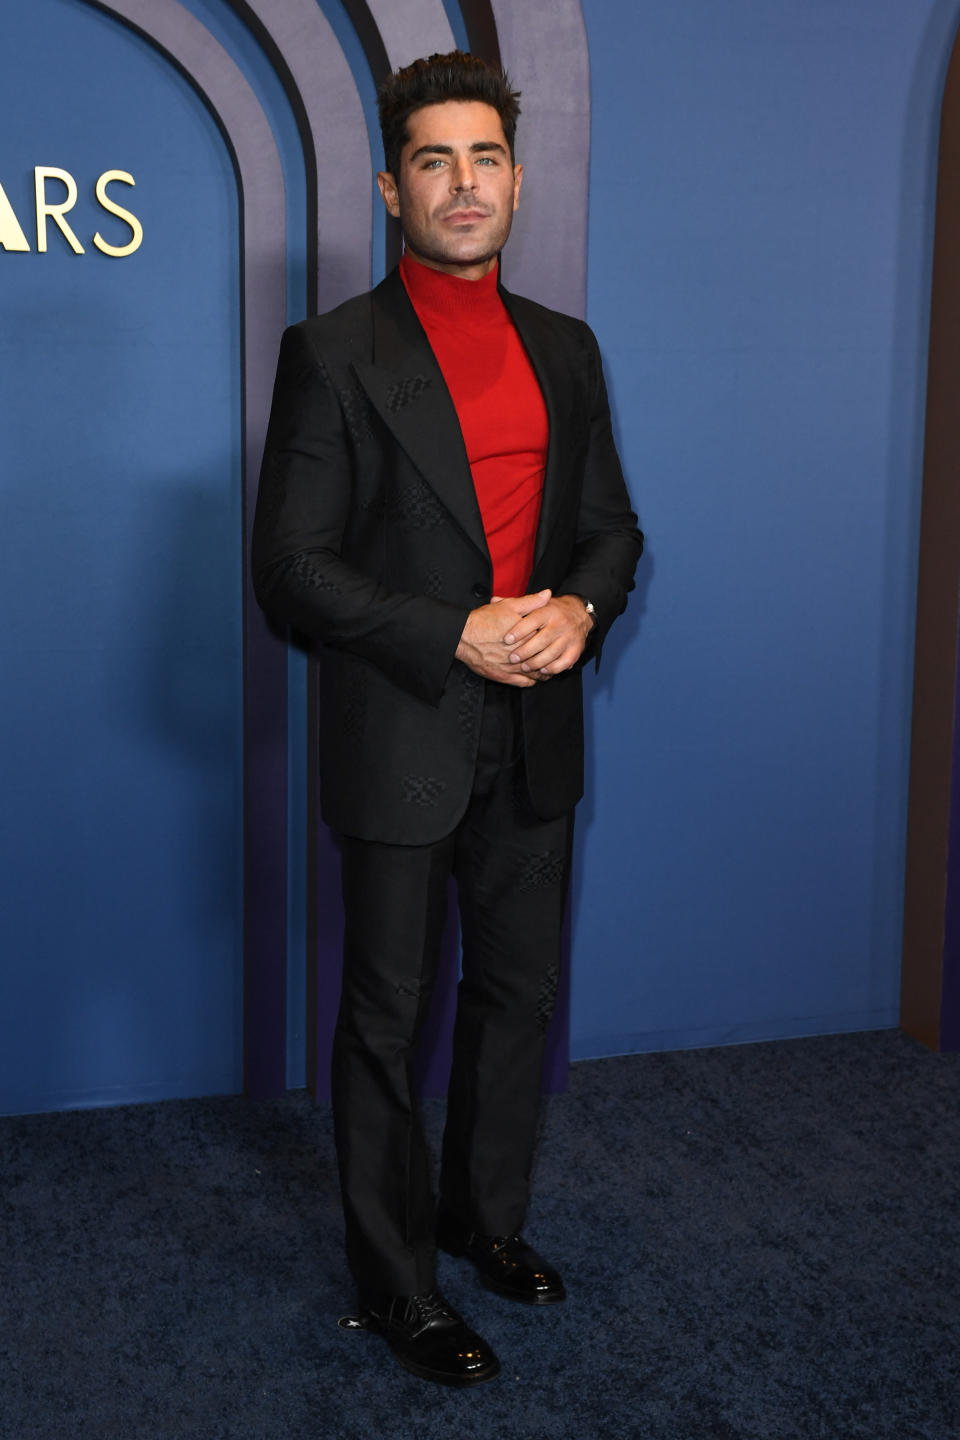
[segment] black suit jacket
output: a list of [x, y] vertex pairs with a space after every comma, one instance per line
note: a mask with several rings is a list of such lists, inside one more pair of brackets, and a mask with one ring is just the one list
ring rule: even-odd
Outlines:
[[[323, 817], [336, 829], [362, 838], [404, 844], [427, 844], [451, 832], [466, 808], [473, 776], [485, 682], [453, 658], [469, 611], [491, 598], [492, 568], [457, 415], [442, 374], [396, 270], [371, 293], [288, 329], [283, 337], [253, 535], [253, 572], [257, 597], [269, 615], [318, 641], [321, 679], [320, 770]], [[642, 544], [616, 455], [597, 344], [585, 323], [500, 291], [532, 363], [544, 395], [551, 434], [530, 589], [579, 594], [595, 604], [596, 624], [586, 655], [598, 655], [608, 626], [623, 609]], [[580, 667], [520, 692], [529, 790], [535, 810], [547, 819], [571, 809], [582, 793], [582, 712]]]

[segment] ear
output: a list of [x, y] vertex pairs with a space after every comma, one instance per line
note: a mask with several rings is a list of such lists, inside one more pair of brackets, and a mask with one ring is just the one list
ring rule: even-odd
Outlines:
[[377, 183], [386, 208], [390, 215], [395, 218], [399, 218], [400, 211], [398, 187], [392, 174], [388, 172], [378, 172], [377, 177]]
[[513, 211], [518, 210], [519, 196], [523, 173], [523, 165], [517, 164], [513, 166], [514, 186]]

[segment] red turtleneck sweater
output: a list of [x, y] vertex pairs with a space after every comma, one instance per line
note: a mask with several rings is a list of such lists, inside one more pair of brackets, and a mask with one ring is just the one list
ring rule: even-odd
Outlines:
[[457, 411], [493, 566], [493, 594], [509, 597], [526, 593], [532, 566], [547, 452], [548, 426], [546, 407], [533, 369], [497, 289], [497, 268], [476, 282], [431, 269], [405, 253], [400, 263], [400, 275], [436, 357]]

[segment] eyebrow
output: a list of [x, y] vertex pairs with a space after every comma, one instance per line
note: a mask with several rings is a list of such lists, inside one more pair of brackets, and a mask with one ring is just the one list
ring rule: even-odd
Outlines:
[[[451, 155], [455, 152], [453, 146], [439, 143], [420, 146], [409, 158], [408, 164], [425, 155]], [[470, 153], [476, 153], [490, 151], [496, 151], [506, 156], [506, 147], [496, 141], [478, 141], [470, 144], [469, 149]]]

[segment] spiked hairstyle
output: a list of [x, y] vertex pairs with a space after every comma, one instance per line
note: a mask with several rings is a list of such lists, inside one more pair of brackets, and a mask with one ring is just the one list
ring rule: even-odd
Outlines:
[[512, 89], [509, 77], [504, 70], [470, 54], [456, 50], [446, 54], [435, 54], [418, 60], [388, 76], [378, 89], [378, 104], [386, 170], [399, 182], [400, 153], [408, 139], [407, 121], [414, 112], [426, 106], [451, 101], [483, 102], [498, 112], [513, 161], [516, 124], [520, 111], [520, 93]]

